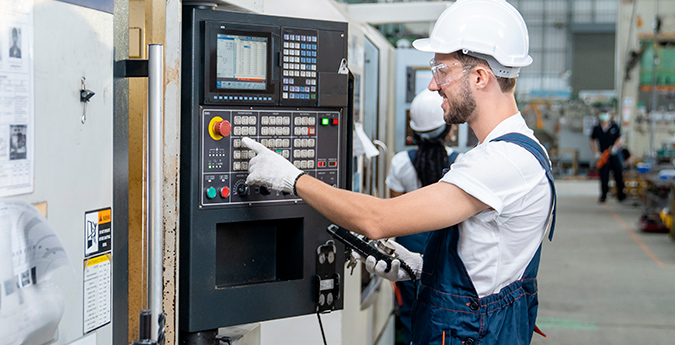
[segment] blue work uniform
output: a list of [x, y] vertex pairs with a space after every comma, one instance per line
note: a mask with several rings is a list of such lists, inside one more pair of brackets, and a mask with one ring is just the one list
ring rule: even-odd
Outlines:
[[[415, 288], [412, 281], [400, 281], [395, 283], [399, 291], [400, 300], [399, 309], [399, 316], [403, 332], [404, 343], [409, 345], [411, 338], [411, 322], [412, 308], [415, 298], [414, 294]], [[423, 252], [430, 233], [424, 232], [403, 236], [397, 237], [396, 242], [412, 252], [419, 253]], [[458, 157], [458, 152], [452, 152], [448, 157], [448, 166], [452, 165]], [[407, 151], [411, 162], [414, 162], [417, 149]]]
[[[411, 344], [418, 345], [434, 344], [443, 345], [507, 344], [512, 345], [530, 344], [535, 327], [538, 304], [536, 279], [540, 260], [541, 245], [527, 267], [522, 278], [501, 289], [498, 293], [480, 298], [477, 293], [458, 251], [459, 231], [458, 224], [451, 227], [431, 232], [424, 253], [423, 271], [417, 298], [413, 307], [413, 332]], [[540, 145], [527, 136], [517, 133], [508, 133], [491, 141], [505, 141], [519, 145], [533, 154], [545, 170], [551, 189], [551, 226], [548, 240], [552, 239], [555, 221], [555, 190], [549, 160]]]

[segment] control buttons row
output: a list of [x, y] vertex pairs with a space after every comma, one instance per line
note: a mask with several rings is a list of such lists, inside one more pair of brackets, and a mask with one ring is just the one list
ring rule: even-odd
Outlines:
[[315, 100], [316, 98], [316, 94], [314, 93], [310, 94], [306, 93], [291, 93], [283, 92], [282, 94], [282, 98], [287, 99], [310, 99]]
[[311, 149], [307, 150], [303, 149], [304, 150], [294, 150], [293, 154], [293, 158], [313, 158], [315, 154], [315, 150]]
[[257, 121], [257, 117], [255, 116], [234, 116], [233, 121], [234, 125], [256, 125]]
[[264, 125], [289, 125], [290, 123], [290, 117], [288, 116], [262, 116], [261, 119], [261, 124]]
[[278, 135], [290, 135], [290, 127], [262, 127], [261, 130], [261, 135], [273, 135], [271, 136]]
[[[303, 59], [305, 59], [304, 62], [308, 62], [307, 61], [308, 58], [305, 57], [301, 58], [298, 56], [291, 56], [285, 55], [283, 58], [283, 62], [297, 63], [302, 62]], [[315, 60], [315, 58], [311, 58], [313, 59]], [[313, 62], [315, 63], [317, 62]]]
[[283, 54], [286, 56], [295, 56], [312, 57], [316, 57], [318, 53], [314, 50], [309, 50], [289, 49], [283, 49]]
[[287, 41], [283, 43], [283, 48], [300, 49], [302, 49], [317, 50], [317, 46], [316, 44], [312, 44], [296, 42], [287, 42]]
[[[300, 92], [305, 92], [307, 93], [312, 92], [312, 93], [316, 92], [316, 86], [304, 86], [306, 87], [300, 86], [295, 86], [283, 85], [283, 91]], [[310, 83], [307, 85], [310, 85], [312, 80], [307, 79], [306, 82]]]
[[218, 188], [212, 187], [210, 187], [205, 190], [207, 199], [212, 199], [216, 197], [219, 194], [221, 198], [225, 198], [229, 197], [230, 193], [230, 191], [228, 187], [222, 187]]
[[315, 145], [315, 139], [294, 139], [294, 147], [298, 148], [307, 147], [314, 147]]
[[255, 151], [251, 150], [233, 150], [233, 158], [236, 159], [249, 159], [255, 157]]
[[313, 169], [315, 164], [315, 161], [313, 160], [295, 160], [293, 163], [296, 168], [301, 169]]
[[244, 136], [252, 135], [256, 135], [257, 131], [257, 128], [253, 126], [254, 127], [241, 127], [235, 126], [233, 129], [233, 134], [237, 136], [241, 135]]
[[315, 135], [316, 133], [316, 128], [314, 127], [294, 127], [294, 134], [297, 135]]
[[262, 145], [268, 148], [290, 148], [290, 140], [288, 139], [261, 139], [261, 141], [260, 141]]
[[233, 165], [233, 171], [247, 171], [248, 169], [248, 162], [234, 162]]
[[303, 125], [306, 126], [308, 125], [313, 126], [316, 124], [316, 118], [314, 117], [298, 116], [294, 118], [294, 124], [297, 126]]
[[316, 71], [316, 65], [314, 64], [308, 64], [300, 63], [302, 64], [292, 63], [284, 63], [283, 66], [284, 69], [300, 70], [311, 71]]
[[309, 35], [288, 34], [284, 34], [284, 40], [288, 41], [288, 40], [292, 41], [313, 42], [317, 42], [317, 36]]
[[[310, 71], [290, 70], [283, 70], [283, 76], [288, 77], [299, 77], [316, 78], [316, 74], [317, 75], [315, 71]], [[314, 80], [314, 84], [312, 85], [316, 85], [316, 80]], [[292, 81], [291, 83], [288, 84], [292, 84]]]

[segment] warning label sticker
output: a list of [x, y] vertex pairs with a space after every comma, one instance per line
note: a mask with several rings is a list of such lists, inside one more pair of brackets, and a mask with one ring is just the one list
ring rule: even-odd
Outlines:
[[91, 211], [85, 213], [84, 235], [85, 235], [85, 257], [87, 257], [107, 252], [111, 250], [111, 237], [112, 233], [111, 222], [111, 208], [106, 208], [106, 209]]

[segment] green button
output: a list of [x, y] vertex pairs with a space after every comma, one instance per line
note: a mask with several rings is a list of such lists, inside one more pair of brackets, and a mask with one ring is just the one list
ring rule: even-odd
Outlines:
[[216, 196], [217, 192], [215, 188], [213, 187], [209, 187], [206, 192], [209, 199], [213, 199]]
[[316, 94], [311, 94], [310, 97], [312, 99], [316, 99]]
[[321, 121], [321, 125], [327, 126], [328, 124], [329, 126], [329, 119], [327, 118], [322, 118]]

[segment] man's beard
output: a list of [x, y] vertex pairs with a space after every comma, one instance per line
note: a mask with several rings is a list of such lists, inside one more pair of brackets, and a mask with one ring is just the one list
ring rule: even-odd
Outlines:
[[461, 124], [469, 121], [474, 113], [476, 106], [476, 102], [469, 88], [468, 78], [463, 78], [461, 82], [461, 88], [456, 101], [452, 101], [446, 96], [448, 104], [448, 109], [443, 116], [448, 125], [457, 124]]

